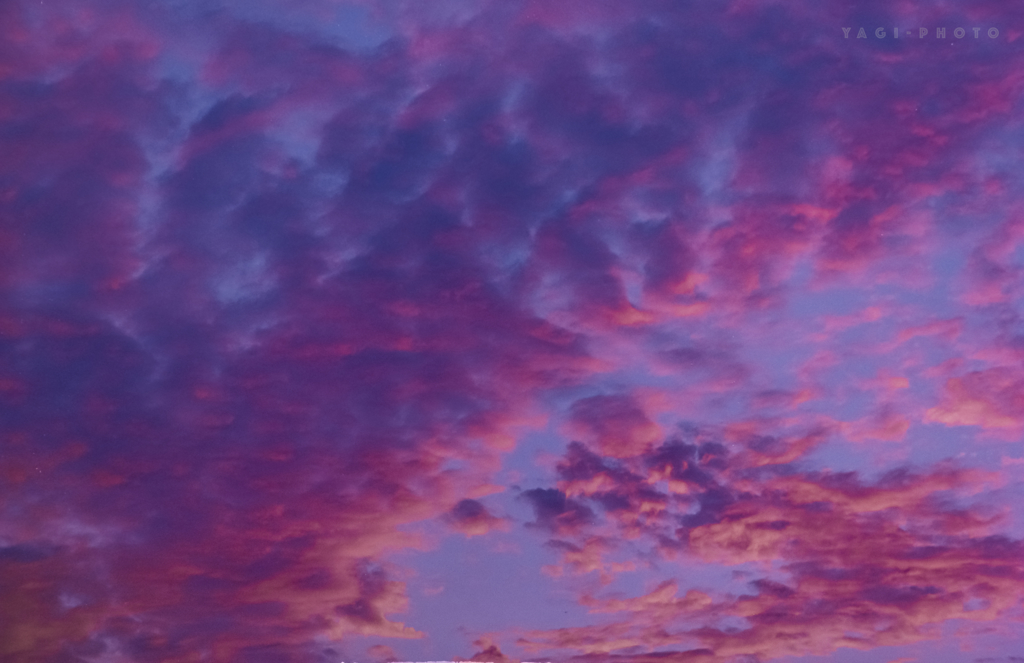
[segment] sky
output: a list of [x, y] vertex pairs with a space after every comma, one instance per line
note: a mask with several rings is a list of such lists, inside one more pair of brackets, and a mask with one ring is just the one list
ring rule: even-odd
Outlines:
[[0, 3], [0, 662], [5, 663], [312, 663], [467, 660], [501, 663], [1018, 663], [1024, 661], [1024, 122], [1024, 5], [989, 1], [556, 0], [5, 0]]

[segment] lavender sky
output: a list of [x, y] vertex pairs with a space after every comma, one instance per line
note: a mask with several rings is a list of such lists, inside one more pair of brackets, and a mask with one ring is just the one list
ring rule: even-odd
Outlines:
[[1007, 663], [1024, 661], [1024, 44], [1024, 4], [1001, 2], [780, 2], [745, 0], [0, 0], [0, 663], [315, 663], [449, 660], [656, 663]]

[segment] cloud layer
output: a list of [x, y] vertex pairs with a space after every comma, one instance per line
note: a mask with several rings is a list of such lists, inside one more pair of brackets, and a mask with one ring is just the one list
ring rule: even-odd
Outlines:
[[[19, 663], [103, 661], [333, 661], [360, 658], [627, 661], [768, 661], [854, 649], [876, 661], [924, 657], [929, 640], [979, 660], [1008, 660], [1024, 614], [1024, 523], [1013, 507], [1024, 497], [1020, 200], [1021, 10], [985, 1], [930, 8], [901, 2], [807, 7], [775, 2], [436, 2], [14, 2], [0, 5], [0, 661]], [[572, 608], [541, 629], [511, 600], [497, 625], [487, 618], [441, 626], [420, 583], [416, 558], [447, 542], [518, 555], [524, 573]], [[874, 38], [875, 26], [997, 26], [999, 38]]]

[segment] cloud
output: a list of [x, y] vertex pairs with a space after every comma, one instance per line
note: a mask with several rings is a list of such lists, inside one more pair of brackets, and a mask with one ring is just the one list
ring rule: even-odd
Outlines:
[[598, 448], [603, 454], [611, 456], [624, 455], [634, 455], [637, 450], [645, 448], [661, 437], [661, 431], [654, 423], [650, 421], [636, 401], [628, 395], [617, 396], [595, 396], [579, 400], [571, 408], [572, 428]]
[[483, 535], [493, 530], [509, 530], [509, 524], [504, 520], [493, 516], [481, 502], [471, 499], [462, 499], [451, 510], [448, 515], [448, 521], [454, 527], [469, 537]]
[[951, 426], [979, 426], [985, 428], [1020, 428], [1022, 413], [1019, 405], [1024, 387], [1024, 381], [1009, 368], [1001, 367], [971, 372], [959, 378], [951, 378], [946, 382], [942, 402], [925, 412], [925, 421], [942, 423]]
[[[550, 648], [592, 655], [641, 649], [653, 655], [658, 648], [699, 644], [715, 657], [752, 656], [768, 659], [804, 652], [825, 655], [841, 646], [863, 649], [912, 643], [932, 636], [936, 625], [948, 619], [987, 620], [1016, 606], [1024, 571], [1018, 562], [1022, 542], [999, 534], [999, 518], [987, 516], [983, 508], [963, 505], [949, 494], [973, 495], [986, 482], [997, 486], [1000, 478], [950, 466], [923, 474], [897, 469], [870, 483], [851, 473], [809, 473], [791, 465], [758, 471], [755, 457], [718, 443], [695, 445], [677, 441], [629, 459], [602, 458], [576, 442], [570, 448], [560, 472], [574, 484], [595, 488], [578, 494], [582, 503], [596, 503], [605, 492], [634, 492], [641, 479], [620, 467], [641, 463], [652, 469], [644, 482], [670, 491], [660, 493], [662, 509], [640, 527], [611, 510], [579, 531], [577, 537], [593, 537], [592, 531], [618, 532], [641, 549], [669, 549], [664, 542], [679, 539], [681, 549], [711, 565], [780, 564], [788, 579], [756, 578], [749, 584], [755, 593], [734, 595], [689, 590], [682, 597], [676, 580], [664, 580], [647, 594], [632, 599], [584, 594], [578, 600], [593, 613], [620, 614], [619, 620], [602, 625], [529, 632], [522, 643], [543, 652]], [[577, 560], [585, 549], [571, 540], [558, 542], [568, 568], [582, 574], [601, 569], [606, 585], [615, 574], [597, 562], [581, 566]], [[743, 620], [740, 627], [722, 625], [725, 618]], [[672, 494], [689, 498], [679, 503]]]
[[368, 650], [369, 654], [376, 660], [387, 662], [395, 661], [399, 660], [397, 654], [389, 647], [385, 645], [375, 645]]
[[562, 491], [555, 489], [546, 489], [536, 488], [522, 492], [522, 498], [529, 502], [534, 511], [536, 520], [532, 525], [539, 528], [547, 529], [553, 532], [557, 532], [576, 529], [591, 521], [594, 513], [585, 505], [575, 500], [568, 498]]
[[519, 663], [518, 659], [513, 659], [503, 654], [497, 645], [492, 642], [489, 638], [482, 638], [472, 643], [477, 647], [481, 649], [468, 659], [456, 658], [455, 661], [478, 661], [492, 663]]
[[[1020, 539], [1001, 509], [1016, 499], [980, 456], [933, 462], [973, 438], [928, 438], [922, 422], [1013, 432], [1019, 428], [1018, 191], [1018, 9], [979, 4], [964, 17], [1003, 16], [1005, 39], [930, 50], [924, 42], [845, 42], [826, 31], [874, 18], [867, 8], [604, 2], [408, 2], [28, 3], [0, 5], [0, 511], [0, 658], [17, 663], [60, 660], [337, 660], [340, 643], [370, 637], [381, 659], [449, 638], [426, 629], [404, 586], [416, 570], [390, 561], [445, 534], [522, 536], [556, 560], [532, 571], [591, 611], [545, 630], [521, 628], [514, 613], [476, 655], [511, 660], [497, 644], [596, 660], [697, 661], [739, 656], [767, 658], [918, 642], [952, 619], [1010, 624], [1020, 591]], [[691, 586], [676, 572], [687, 564], [758, 569], [749, 586]], [[512, 528], [492, 495], [536, 469], [520, 498], [534, 515], [527, 528]], [[878, 441], [897, 447], [919, 465], [868, 478], [859, 462], [878, 459]], [[894, 22], [939, 25], [941, 10], [888, 7]], [[520, 451], [534, 443], [565, 455], [546, 468], [525, 468]]]

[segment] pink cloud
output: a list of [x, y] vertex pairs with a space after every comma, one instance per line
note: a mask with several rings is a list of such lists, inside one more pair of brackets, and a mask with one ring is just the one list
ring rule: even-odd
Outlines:
[[[0, 657], [13, 663], [100, 658], [175, 661], [340, 660], [349, 644], [368, 637], [379, 660], [471, 641], [488, 618], [502, 623], [476, 642], [474, 660], [511, 660], [516, 648], [595, 661], [723, 661], [897, 646], [939, 636], [949, 620], [1014, 625], [1021, 605], [1021, 545], [1009, 526], [1019, 448], [996, 460], [968, 455], [976, 437], [928, 436], [921, 422], [1014, 434], [1020, 427], [1019, 244], [1015, 108], [1019, 105], [1018, 9], [982, 2], [964, 10], [973, 22], [1003, 15], [1005, 39], [930, 50], [924, 42], [843, 42], [837, 27], [854, 19], [833, 7], [590, 2], [437, 3], [323, 2], [28, 3], [15, 0], [0, 7], [0, 543]], [[487, 542], [538, 564], [528, 570], [579, 609], [548, 628], [525, 628], [520, 605], [433, 633], [405, 583], [417, 571], [389, 561], [447, 538], [453, 546]], [[893, 20], [937, 26], [944, 10], [896, 3]], [[731, 569], [753, 574], [742, 590], [721, 580]], [[706, 587], [684, 574], [690, 567], [710, 571]], [[963, 448], [959, 466], [936, 461]]]
[[993, 368], [980, 371], [973, 371], [959, 378], [950, 378], [946, 383], [941, 403], [925, 412], [925, 421], [942, 423], [951, 426], [980, 426], [984, 428], [1020, 428], [1024, 413], [1024, 381], [1015, 372], [1008, 368]]
[[572, 416], [569, 430], [595, 446], [603, 455], [621, 457], [637, 455], [662, 436], [660, 428], [648, 418], [637, 402], [628, 395], [614, 395], [612, 396], [595, 396], [577, 401], [571, 408]]

